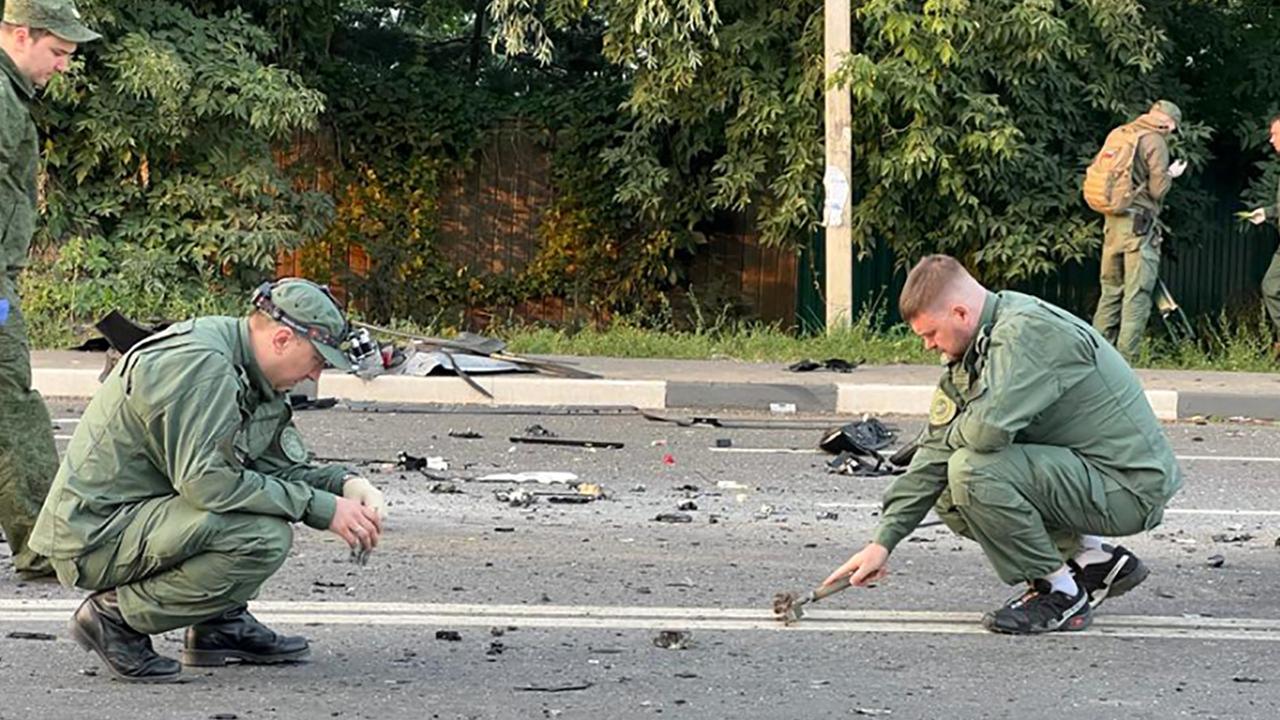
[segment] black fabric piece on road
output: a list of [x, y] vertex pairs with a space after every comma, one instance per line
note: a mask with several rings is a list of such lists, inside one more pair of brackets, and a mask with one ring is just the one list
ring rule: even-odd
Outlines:
[[509, 441], [513, 443], [534, 444], [591, 448], [620, 449], [624, 447], [624, 443], [615, 441], [584, 440], [554, 437], [526, 436], [510, 436]]
[[681, 427], [709, 427], [729, 429], [829, 429], [830, 421], [816, 419], [812, 420], [798, 419], [787, 420], [781, 419], [773, 419], [763, 420], [751, 418], [723, 418], [715, 416], [690, 416], [668, 415], [653, 411], [637, 410], [638, 414], [650, 421], [676, 424]]
[[786, 368], [788, 372], [810, 372], [818, 370], [826, 370], [839, 373], [850, 373], [864, 362], [860, 359], [849, 361], [838, 358], [831, 358], [824, 361], [817, 361], [806, 359], [794, 363]]
[[337, 399], [332, 397], [311, 399], [305, 395], [297, 394], [290, 394], [289, 399], [292, 409], [297, 410], [314, 410], [329, 409], [334, 407], [339, 403]]
[[864, 420], [829, 429], [819, 441], [819, 448], [833, 454], [848, 451], [867, 455], [871, 451], [877, 451], [889, 446], [896, 438], [896, 430], [886, 425], [876, 418], [869, 418]]

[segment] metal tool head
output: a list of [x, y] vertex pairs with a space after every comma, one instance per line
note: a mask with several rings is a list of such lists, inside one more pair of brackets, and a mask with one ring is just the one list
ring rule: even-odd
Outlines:
[[792, 592], [783, 592], [775, 595], [773, 599], [773, 608], [774, 616], [785, 625], [791, 625], [803, 617], [803, 603], [797, 602], [799, 598], [797, 594]]

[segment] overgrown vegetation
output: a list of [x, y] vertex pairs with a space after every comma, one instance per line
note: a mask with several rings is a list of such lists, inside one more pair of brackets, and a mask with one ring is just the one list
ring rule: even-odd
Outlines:
[[[253, 285], [272, 274], [279, 254], [303, 247], [309, 276], [337, 281], [369, 319], [456, 329], [482, 316], [504, 327], [519, 327], [521, 303], [550, 297], [572, 307], [583, 348], [625, 336], [634, 347], [656, 346], [644, 330], [677, 334], [700, 352], [771, 345], [786, 332], [729, 315], [717, 326], [684, 319], [683, 273], [706, 235], [746, 216], [770, 243], [794, 248], [813, 237], [821, 182], [822, 4], [819, 0], [546, 0], [82, 0], [81, 9], [107, 40], [86, 46], [77, 73], [50, 86], [40, 112], [47, 161], [42, 227], [23, 291], [36, 342], [62, 344], [111, 307], [142, 318], [237, 310]], [[1080, 172], [1105, 131], [1161, 96], [1180, 102], [1188, 122], [1174, 150], [1192, 161], [1195, 179], [1180, 183], [1166, 218], [1179, 242], [1199, 237], [1209, 207], [1270, 198], [1278, 172], [1265, 147], [1265, 118], [1280, 105], [1280, 61], [1271, 50], [1280, 34], [1280, 9], [1243, 0], [859, 0], [854, 3], [854, 49], [841, 74], [855, 94], [855, 240], [863, 252], [883, 242], [901, 263], [939, 249], [964, 257], [992, 285], [1026, 282], [1094, 252], [1101, 231], [1076, 194]], [[490, 132], [511, 126], [538, 138], [549, 152], [553, 202], [540, 210], [539, 247], [526, 264], [496, 273], [452, 255], [440, 240], [440, 191], [446, 177], [465, 170]], [[1198, 350], [1159, 351], [1150, 360], [1244, 355], [1239, 323], [1221, 319]], [[518, 336], [568, 344], [570, 331], [536, 330]], [[880, 336], [865, 328], [894, 348], [899, 330]]]

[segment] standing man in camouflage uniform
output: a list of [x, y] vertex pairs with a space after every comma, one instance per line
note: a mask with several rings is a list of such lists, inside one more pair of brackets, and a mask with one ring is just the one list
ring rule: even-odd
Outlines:
[[187, 626], [182, 662], [188, 665], [221, 665], [228, 660], [266, 664], [297, 661], [310, 653], [305, 638], [276, 635], [247, 612], [247, 603], [284, 562], [292, 543], [292, 521], [333, 532], [351, 546], [366, 552], [378, 544], [386, 509], [382, 493], [342, 466], [313, 467], [283, 392], [305, 378], [316, 379], [326, 363], [348, 370], [351, 365], [342, 347], [349, 330], [341, 310], [326, 290], [305, 280], [285, 280], [261, 289], [255, 297], [256, 312], [246, 318], [206, 317], [180, 323], [135, 345], [111, 371], [78, 424], [30, 540], [33, 548], [49, 557], [62, 584], [94, 591], [72, 616], [71, 635], [81, 646], [98, 654], [116, 678], [132, 682], [166, 682], [179, 678], [180, 663], [155, 653], [149, 635]]
[[28, 105], [53, 76], [65, 71], [78, 44], [98, 39], [99, 35], [83, 25], [71, 0], [4, 0], [3, 20], [0, 24], [0, 69], [4, 76], [0, 90], [0, 523], [11, 550], [15, 570], [26, 579], [51, 575], [50, 564], [27, 546], [27, 540], [58, 464], [49, 413], [39, 393], [33, 390], [28, 340], [16, 290], [17, 279], [25, 264], [36, 221], [38, 138]]
[[1183, 174], [1187, 165], [1185, 159], [1170, 164], [1167, 136], [1181, 126], [1182, 116], [1178, 106], [1167, 100], [1160, 100], [1131, 124], [1147, 132], [1139, 139], [1132, 167], [1133, 187], [1137, 190], [1130, 208], [1123, 215], [1104, 215], [1104, 237], [1100, 272], [1101, 293], [1092, 325], [1130, 361], [1137, 355], [1153, 302], [1153, 291], [1157, 282], [1162, 241], [1157, 222], [1164, 198], [1175, 179]]
[[[1271, 261], [1261, 283], [1262, 300], [1268, 316], [1276, 329], [1278, 339], [1273, 345], [1272, 352], [1275, 357], [1280, 358], [1280, 248], [1278, 248]], [[1249, 221], [1257, 226], [1269, 220], [1280, 223], [1280, 188], [1278, 186], [1275, 203], [1254, 209], [1246, 216]], [[1276, 115], [1270, 122], [1269, 133], [1270, 145], [1280, 155], [1280, 115]]]
[[827, 578], [826, 583], [847, 582], [860, 586], [884, 576], [888, 554], [916, 528], [931, 506], [954, 532], [977, 541], [999, 577], [1008, 584], [1028, 583], [1027, 591], [985, 615], [983, 625], [995, 632], [1021, 634], [1084, 629], [1101, 600], [1123, 594], [1144, 580], [1148, 570], [1130, 550], [1103, 544], [1100, 536], [1129, 536], [1160, 524], [1165, 506], [1183, 482], [1179, 465], [1136, 377], [1117, 351], [1079, 318], [1036, 298], [1014, 292], [989, 293], [953, 257], [935, 255], [922, 259], [910, 273], [900, 299], [901, 314], [929, 349], [941, 352], [948, 363], [934, 396], [927, 430], [907, 472], [896, 478], [885, 493], [881, 522], [874, 539]]

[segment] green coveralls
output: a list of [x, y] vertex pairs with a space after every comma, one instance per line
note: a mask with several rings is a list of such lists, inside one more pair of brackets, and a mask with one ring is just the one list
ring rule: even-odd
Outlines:
[[49, 563], [26, 545], [58, 464], [49, 412], [40, 394], [32, 389], [29, 343], [16, 289], [17, 277], [24, 267], [36, 223], [36, 195], [38, 152], [37, 132], [28, 107], [36, 92], [30, 81], [19, 72], [7, 53], [0, 49], [0, 142], [0, 525], [11, 548], [15, 570], [26, 578], [50, 574]]
[[49, 557], [63, 584], [93, 590], [116, 588], [122, 615], [134, 629], [153, 634], [198, 623], [248, 601], [284, 561], [293, 539], [290, 523], [299, 520], [316, 529], [329, 528], [348, 468], [311, 466], [286, 397], [272, 388], [252, 356], [246, 318], [208, 317], [180, 323], [138, 345], [122, 358], [88, 406], [74, 434], [32, 536], [31, 545]]
[[[1139, 140], [1133, 165], [1133, 184], [1137, 191], [1129, 212], [1121, 216], [1104, 215], [1104, 235], [1100, 273], [1101, 293], [1093, 322], [1094, 327], [1129, 360], [1137, 355], [1153, 303], [1153, 292], [1158, 278], [1161, 239], [1156, 222], [1164, 199], [1173, 181], [1168, 174], [1169, 152], [1164, 130], [1149, 114], [1138, 118], [1135, 123], [1153, 130]], [[1140, 236], [1133, 231], [1137, 213], [1149, 213], [1152, 217], [1149, 230]]]
[[1012, 584], [1050, 575], [1078, 550], [1080, 535], [1124, 536], [1150, 529], [1161, 522], [1165, 505], [1182, 484], [1181, 470], [1137, 379], [1118, 352], [1085, 323], [1059, 308], [1027, 295], [1008, 291], [987, 295], [975, 340], [962, 360], [949, 364], [935, 393], [929, 427], [907, 473], [896, 478], [886, 492], [876, 541], [891, 550], [914, 530], [931, 506], [954, 532], [977, 541], [1003, 581]]
[[[1278, 337], [1280, 337], [1280, 248], [1278, 248], [1262, 280], [1261, 291], [1264, 306], [1269, 317], [1276, 329]], [[1273, 221], [1280, 222], [1280, 187], [1277, 188], [1276, 203], [1265, 209], [1267, 219]]]

